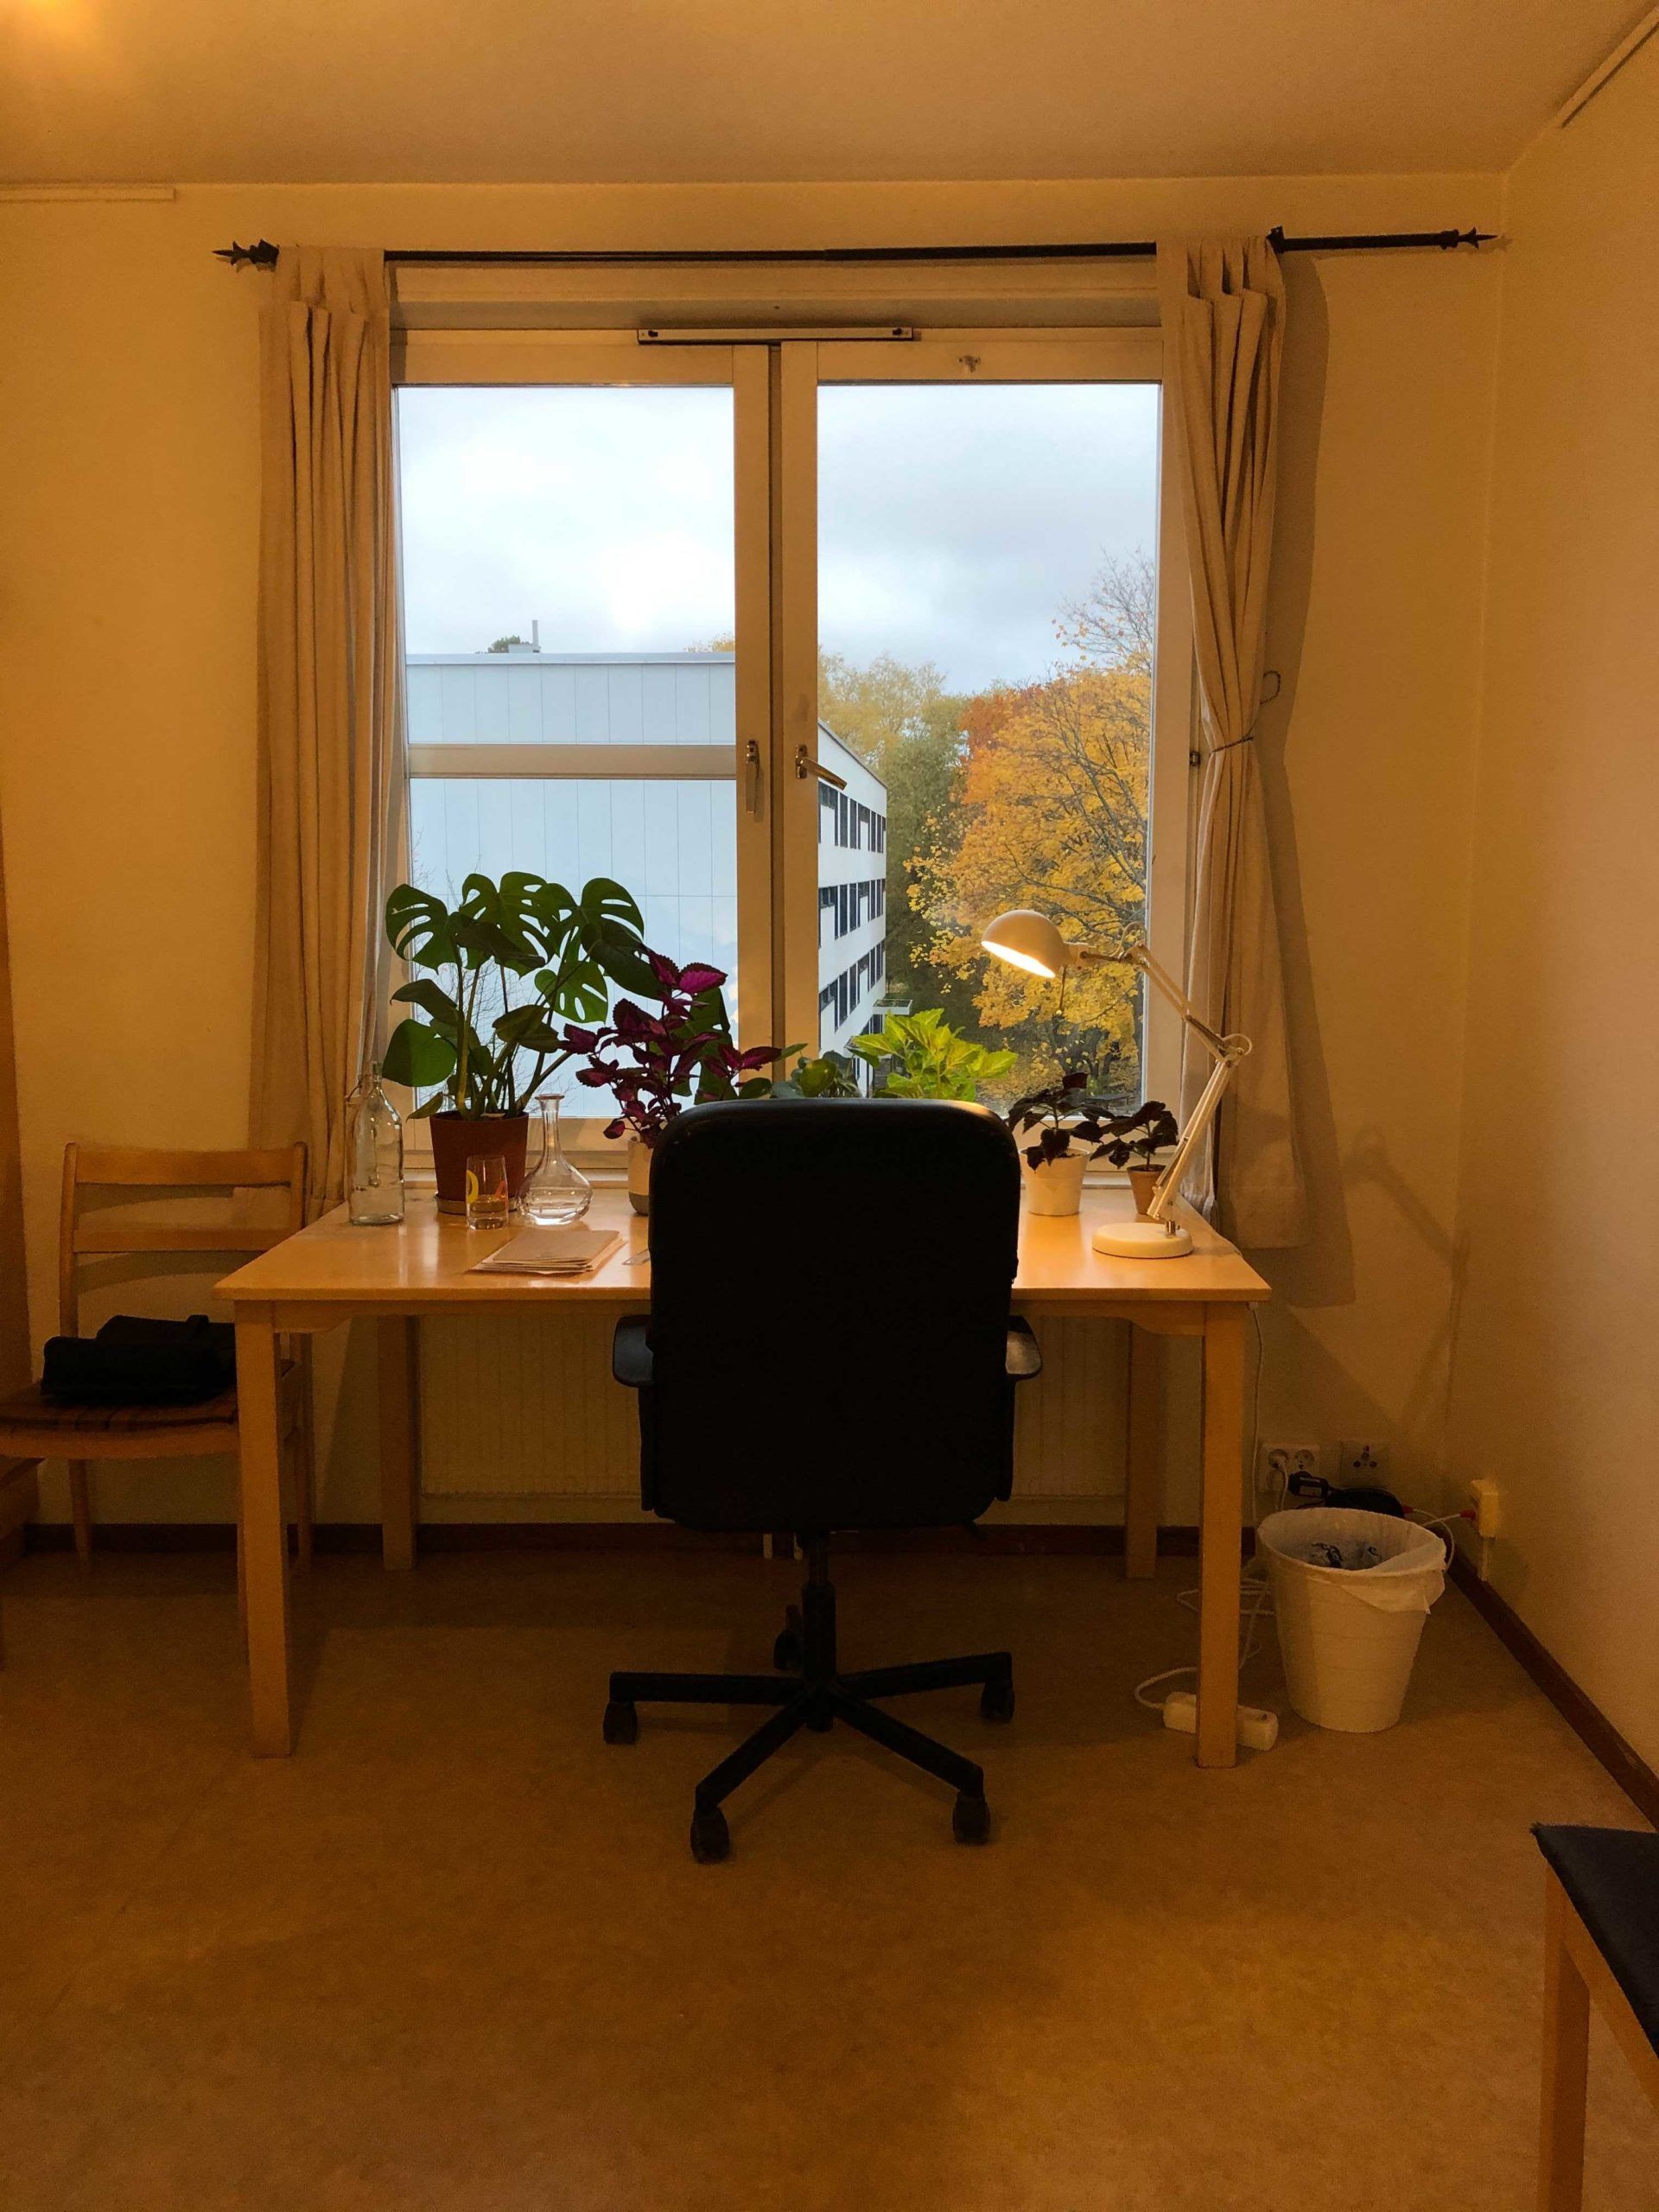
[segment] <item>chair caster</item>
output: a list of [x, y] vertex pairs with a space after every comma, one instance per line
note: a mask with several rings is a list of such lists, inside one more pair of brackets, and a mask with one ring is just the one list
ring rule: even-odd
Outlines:
[[699, 1806], [695, 1807], [690, 1837], [693, 1858], [701, 1865], [717, 1863], [728, 1858], [730, 1847], [729, 1827], [718, 1806]]
[[952, 1823], [955, 1838], [959, 1843], [982, 1845], [988, 1842], [990, 1836], [990, 1818], [988, 1802], [982, 1796], [976, 1796], [963, 1792], [958, 1794], [954, 1806]]
[[638, 1740], [639, 1721], [637, 1707], [632, 1701], [611, 1700], [606, 1706], [603, 1719], [603, 1739], [608, 1745], [632, 1745]]
[[804, 1657], [802, 1618], [798, 1608], [791, 1605], [786, 1609], [785, 1626], [775, 1640], [772, 1654], [773, 1667], [779, 1672], [798, 1674], [803, 1671]]
[[988, 1683], [983, 1687], [980, 1705], [981, 1716], [987, 1720], [1001, 1723], [1011, 1721], [1015, 1712], [1015, 1695], [1012, 1678], [1006, 1681]]

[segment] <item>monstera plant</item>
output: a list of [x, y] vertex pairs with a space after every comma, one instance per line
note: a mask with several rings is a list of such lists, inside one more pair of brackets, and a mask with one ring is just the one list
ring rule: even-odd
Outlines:
[[414, 1010], [392, 1031], [382, 1069], [390, 1080], [434, 1094], [414, 1109], [417, 1117], [430, 1117], [441, 1206], [453, 1211], [463, 1203], [466, 1158], [473, 1154], [501, 1153], [514, 1192], [523, 1181], [528, 1104], [550, 1071], [571, 1056], [563, 1033], [565, 1024], [603, 1020], [612, 983], [651, 995], [657, 981], [644, 944], [639, 908], [623, 886], [603, 876], [588, 880], [579, 894], [533, 873], [512, 870], [496, 880], [479, 873], [467, 876], [453, 907], [435, 893], [404, 883], [391, 893], [385, 914], [393, 950], [417, 973], [392, 996]]

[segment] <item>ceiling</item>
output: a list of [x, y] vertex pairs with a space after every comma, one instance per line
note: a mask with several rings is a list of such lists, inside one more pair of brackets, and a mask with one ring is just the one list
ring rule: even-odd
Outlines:
[[10, 181], [634, 182], [1104, 177], [1492, 170], [1507, 163], [1641, 14], [1645, 0], [0, 0], [0, 175]]

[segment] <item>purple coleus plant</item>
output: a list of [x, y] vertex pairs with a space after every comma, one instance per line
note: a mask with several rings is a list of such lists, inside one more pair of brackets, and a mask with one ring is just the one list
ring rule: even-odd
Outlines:
[[660, 1010], [653, 1014], [628, 998], [617, 1001], [607, 1026], [594, 1029], [567, 1025], [563, 1041], [572, 1054], [586, 1056], [587, 1065], [576, 1071], [579, 1084], [613, 1090], [620, 1111], [603, 1133], [610, 1139], [629, 1135], [652, 1147], [687, 1103], [766, 1096], [772, 1086], [761, 1071], [782, 1057], [778, 1048], [768, 1046], [740, 1050], [734, 1041], [723, 994], [727, 973], [709, 965], [692, 963], [682, 968], [662, 954], [645, 953], [660, 996]]

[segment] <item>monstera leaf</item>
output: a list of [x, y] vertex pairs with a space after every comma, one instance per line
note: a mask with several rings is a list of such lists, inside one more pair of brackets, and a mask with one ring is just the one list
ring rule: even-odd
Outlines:
[[[607, 1009], [610, 980], [643, 989], [653, 988], [638, 904], [620, 884], [609, 878], [593, 878], [577, 896], [566, 887], [528, 871], [513, 870], [495, 880], [478, 872], [467, 876], [453, 908], [435, 893], [402, 884], [388, 898], [385, 918], [389, 938], [398, 957], [419, 969], [454, 972], [452, 990], [428, 974], [416, 976], [392, 995], [416, 1010], [392, 1033], [382, 1066], [391, 1079], [419, 1089], [442, 1086], [417, 1112], [452, 1109], [471, 1116], [518, 1112], [544, 1075], [549, 1058], [568, 1058], [559, 1025], [573, 1018], [599, 1022]], [[512, 985], [531, 976], [535, 997], [514, 1002]]]
[[385, 923], [388, 937], [397, 955], [415, 965], [434, 969], [458, 964], [461, 956], [450, 911], [441, 899], [407, 884], [397, 887], [386, 899]]

